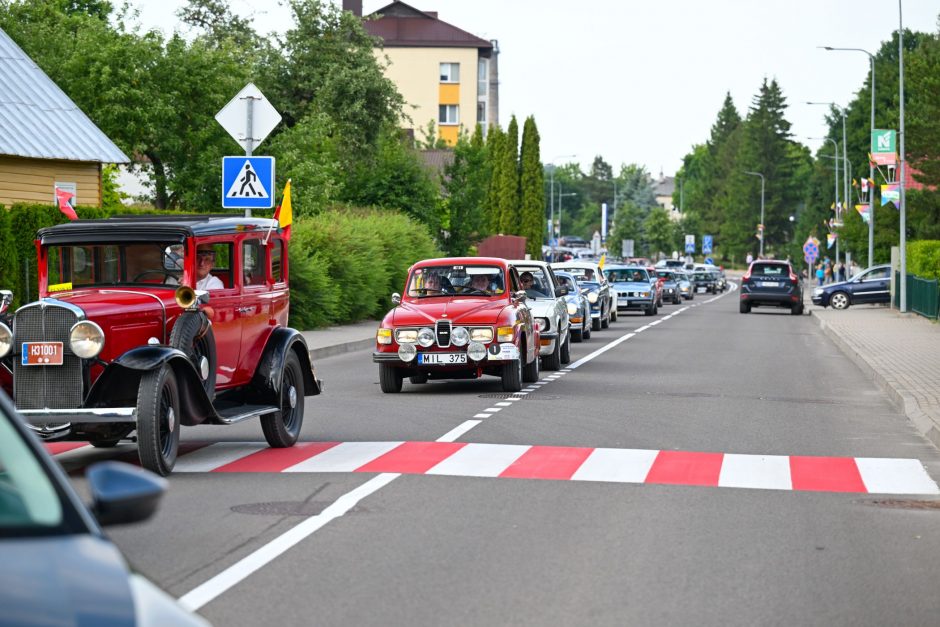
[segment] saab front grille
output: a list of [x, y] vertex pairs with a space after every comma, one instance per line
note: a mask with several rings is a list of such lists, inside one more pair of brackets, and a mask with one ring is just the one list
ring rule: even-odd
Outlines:
[[449, 347], [451, 344], [451, 322], [448, 320], [439, 320], [436, 324], [436, 332], [437, 344], [441, 347]]
[[[22, 307], [15, 315], [13, 326], [14, 341], [13, 352], [13, 365], [15, 406], [20, 409], [60, 409], [80, 407], [82, 402], [82, 368], [81, 359], [73, 354], [69, 345], [69, 333], [71, 328], [79, 319], [71, 309], [56, 305], [37, 305]], [[22, 365], [23, 342], [54, 341], [63, 343], [63, 364], [54, 366]]]

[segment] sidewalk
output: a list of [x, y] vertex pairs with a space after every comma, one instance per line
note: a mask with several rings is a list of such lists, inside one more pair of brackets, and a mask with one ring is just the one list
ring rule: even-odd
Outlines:
[[379, 325], [379, 321], [364, 321], [354, 324], [302, 332], [310, 351], [311, 359], [316, 360], [344, 353], [373, 347], [375, 340], [375, 335]]
[[808, 310], [827, 336], [870, 378], [884, 391], [899, 410], [906, 414], [919, 432], [940, 448], [940, 325], [915, 314], [902, 314], [885, 306], [861, 305], [838, 311], [809, 304]]

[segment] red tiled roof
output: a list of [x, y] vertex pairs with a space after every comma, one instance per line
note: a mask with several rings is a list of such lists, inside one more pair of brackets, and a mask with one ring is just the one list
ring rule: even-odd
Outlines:
[[445, 22], [437, 18], [437, 13], [420, 11], [402, 2], [396, 1], [369, 15], [370, 19], [364, 21], [364, 26], [368, 34], [383, 38], [385, 47], [453, 47], [474, 48], [489, 51], [493, 48], [492, 43]]

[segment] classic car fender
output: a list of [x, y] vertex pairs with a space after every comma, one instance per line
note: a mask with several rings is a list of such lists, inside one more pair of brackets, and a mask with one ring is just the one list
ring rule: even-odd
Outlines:
[[199, 375], [189, 358], [180, 350], [162, 345], [149, 345], [131, 349], [110, 363], [96, 380], [90, 390], [84, 404], [86, 408], [136, 405], [139, 384], [142, 374], [168, 363], [173, 369], [178, 383], [181, 419], [180, 423], [187, 426], [197, 425], [216, 417], [215, 409], [204, 389]]
[[251, 381], [251, 391], [249, 395], [254, 401], [280, 405], [281, 377], [289, 352], [293, 351], [299, 359], [304, 378], [304, 396], [311, 396], [320, 394], [322, 390], [322, 383], [316, 376], [305, 339], [299, 331], [286, 327], [278, 327], [270, 335]]

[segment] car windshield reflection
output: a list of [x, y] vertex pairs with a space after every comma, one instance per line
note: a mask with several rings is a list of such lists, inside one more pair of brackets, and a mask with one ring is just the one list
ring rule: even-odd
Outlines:
[[439, 266], [427, 266], [415, 269], [412, 274], [407, 289], [408, 296], [414, 298], [422, 298], [448, 296], [463, 296], [490, 297], [503, 294], [505, 290], [502, 270], [496, 266], [441, 265]]

